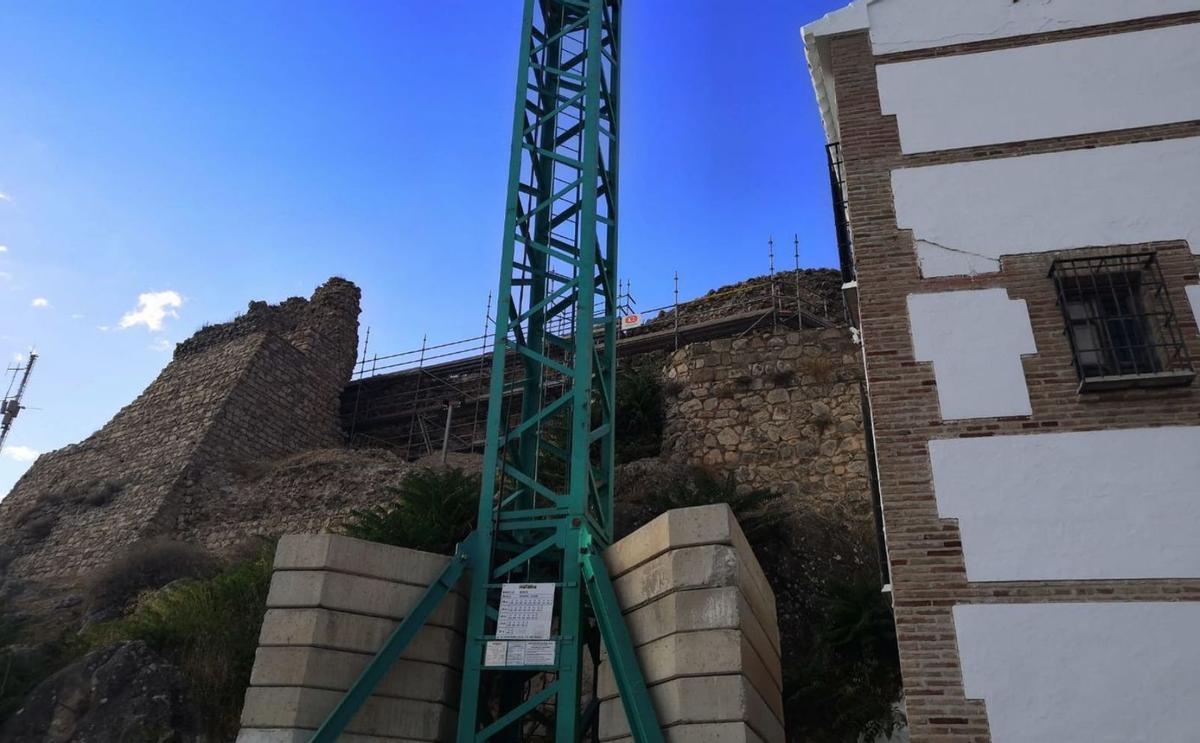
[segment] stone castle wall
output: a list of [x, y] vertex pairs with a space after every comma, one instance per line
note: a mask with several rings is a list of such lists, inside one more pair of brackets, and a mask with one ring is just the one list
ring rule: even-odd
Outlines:
[[666, 363], [667, 401], [663, 456], [705, 466], [715, 471], [735, 473], [740, 485], [784, 492], [794, 504], [844, 511], [856, 518], [869, 519], [871, 512], [860, 390], [862, 368], [859, 352], [844, 328], [769, 332], [744, 337], [691, 344], [674, 353]]
[[[341, 522], [354, 509], [394, 499], [396, 486], [414, 465], [392, 451], [347, 448], [338, 417], [339, 400], [355, 362], [359, 289], [336, 278], [318, 289], [311, 300], [294, 298], [274, 306], [255, 301], [237, 321], [206, 327], [178, 346], [173, 359], [146, 391], [87, 440], [41, 457], [0, 504], [0, 547], [9, 561], [4, 575], [24, 579], [74, 579], [113, 559], [130, 545], [148, 537], [164, 536], [223, 552], [252, 537], [321, 530]], [[858, 382], [862, 373], [857, 350], [843, 329], [794, 331], [780, 328], [741, 338], [690, 344], [666, 356], [663, 459], [735, 473], [742, 485], [783, 491], [795, 505], [840, 509], [865, 520], [870, 512]], [[742, 293], [733, 291], [734, 301], [714, 295], [704, 302], [741, 301]], [[644, 361], [660, 366], [659, 352]]]
[[177, 347], [173, 360], [140, 396], [84, 442], [41, 456], [0, 505], [0, 537], [7, 561], [7, 577], [70, 580], [103, 563], [137, 540], [160, 534], [176, 535], [180, 521], [195, 523], [221, 516], [221, 511], [187, 496], [197, 483], [249, 461], [274, 458], [318, 447], [339, 445], [338, 398], [355, 362], [359, 289], [349, 282], [334, 278], [317, 290], [311, 300], [292, 299], [276, 307], [253, 302], [245, 315], [229, 323], [208, 327]]

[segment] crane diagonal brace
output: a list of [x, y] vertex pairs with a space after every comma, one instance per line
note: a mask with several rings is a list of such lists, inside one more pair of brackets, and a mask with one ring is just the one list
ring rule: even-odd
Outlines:
[[432, 613], [463, 576], [478, 542], [477, 534], [473, 532], [457, 548], [455, 554], [437, 578], [428, 588], [411, 611], [390, 634], [380, 651], [366, 667], [311, 739], [313, 743], [334, 743], [406, 649]]
[[[580, 530], [579, 553], [580, 569], [591, 601], [598, 617], [602, 639], [607, 650], [630, 730], [638, 743], [663, 743], [663, 739], [631, 638], [623, 622], [610, 619], [622, 615], [605, 562], [589, 529]], [[427, 589], [408, 616], [394, 629], [379, 652], [365, 668], [345, 695], [312, 737], [311, 743], [334, 743], [407, 648], [435, 609], [461, 579], [471, 562], [472, 552], [480, 547], [477, 533], [473, 532], [457, 548], [455, 554], [437, 578]]]

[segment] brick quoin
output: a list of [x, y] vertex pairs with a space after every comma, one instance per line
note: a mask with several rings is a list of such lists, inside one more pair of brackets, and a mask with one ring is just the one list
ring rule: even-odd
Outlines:
[[[952, 612], [955, 604], [1088, 601], [1200, 601], [1200, 580], [1116, 580], [968, 583], [957, 520], [938, 518], [927, 441], [936, 439], [1199, 424], [1200, 386], [1114, 391], [1081, 395], [1049, 267], [1056, 257], [1119, 254], [1142, 249], [1155, 250], [1189, 354], [1200, 359], [1200, 335], [1183, 287], [1197, 282], [1200, 262], [1183, 241], [1105, 246], [1070, 251], [1003, 256], [998, 273], [922, 279], [911, 232], [897, 228], [890, 174], [894, 168], [998, 158], [1200, 135], [1200, 121], [902, 156], [896, 118], [881, 114], [875, 65], [885, 62], [958, 54], [1192, 22], [1200, 18], [1196, 13], [874, 57], [866, 30], [829, 37], [829, 63], [837, 91], [838, 121], [859, 289], [859, 307], [893, 587], [893, 595], [910, 732], [915, 742], [991, 742], [985, 703], [965, 697]], [[942, 422], [932, 364], [915, 360], [906, 304], [908, 294], [1003, 287], [1011, 299], [1025, 300], [1039, 353], [1022, 359], [1033, 415]]]

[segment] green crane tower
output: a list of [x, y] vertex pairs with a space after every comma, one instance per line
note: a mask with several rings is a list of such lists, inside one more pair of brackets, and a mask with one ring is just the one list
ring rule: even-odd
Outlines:
[[613, 539], [613, 483], [617, 321], [617, 188], [621, 0], [525, 0], [481, 491], [477, 529], [460, 546], [446, 570], [397, 629], [313, 738], [320, 743], [335, 740], [447, 592], [469, 570], [470, 598], [457, 741], [525, 741], [533, 734], [565, 743], [595, 734], [599, 705], [594, 688], [586, 696], [582, 687], [585, 663], [597, 664], [603, 639], [634, 739], [639, 743], [661, 743], [662, 735], [601, 554]]

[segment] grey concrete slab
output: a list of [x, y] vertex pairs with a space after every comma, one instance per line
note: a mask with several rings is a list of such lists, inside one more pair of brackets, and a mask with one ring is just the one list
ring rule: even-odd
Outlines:
[[[309, 743], [316, 730], [293, 728], [243, 728], [236, 739], [236, 743]], [[339, 743], [428, 743], [428, 741], [419, 741], [415, 739], [343, 734], [339, 739]]]
[[[303, 646], [259, 647], [251, 677], [251, 686], [288, 686], [320, 688], [343, 691], [348, 690], [374, 655]], [[442, 703], [457, 708], [462, 674], [449, 666], [410, 660], [399, 660], [376, 688], [374, 693], [379, 696], [395, 697]]]
[[[442, 705], [420, 701], [373, 697], [366, 702], [345, 730], [352, 734], [432, 741], [452, 739], [456, 718], [455, 711]], [[251, 687], [247, 692], [242, 715], [243, 728], [302, 728], [317, 729], [344, 695], [339, 691], [292, 687]]]
[[[260, 646], [312, 646], [369, 654], [377, 653], [398, 623], [393, 620], [322, 609], [271, 609], [266, 612], [259, 640]], [[448, 628], [426, 625], [420, 630], [401, 658], [449, 665], [461, 669], [464, 639], [462, 635]]]
[[772, 617], [776, 615], [775, 597], [750, 545], [727, 503], [668, 511], [608, 548], [604, 556], [611, 575], [615, 579], [670, 550], [712, 544], [731, 545], [743, 558], [744, 577], [752, 582], [763, 598], [765, 611]]
[[316, 570], [323, 569], [428, 587], [435, 580], [451, 557], [426, 552], [370, 542], [334, 534], [292, 534], [281, 537], [276, 552], [274, 566], [276, 570]]
[[[779, 719], [784, 717], [782, 698], [782, 677], [772, 673], [741, 632], [734, 630], [708, 630], [670, 635], [637, 648], [639, 663], [646, 682], [652, 686], [673, 679], [688, 676], [744, 675], [751, 683]], [[600, 671], [598, 692], [602, 700], [614, 699], [618, 693], [610, 664], [602, 663]]]
[[772, 621], [770, 634], [765, 630], [739, 587], [728, 586], [671, 592], [625, 615], [625, 622], [636, 647], [674, 633], [711, 629], [738, 629], [744, 633], [775, 675], [781, 675], [779, 668], [780, 643], [777, 623]]
[[[763, 739], [759, 736], [745, 723], [709, 723], [676, 725], [663, 731], [666, 743], [764, 743]], [[613, 743], [634, 743], [631, 735], [611, 740]]]
[[673, 591], [729, 586], [739, 587], [770, 637], [778, 648], [777, 628], [773, 634], [771, 629], [776, 626], [773, 596], [763, 593], [754, 581], [748, 579], [746, 566], [754, 562], [752, 556], [748, 562], [733, 546], [715, 544], [671, 550], [629, 571], [615, 581], [613, 585], [620, 603], [626, 612], [640, 607]]
[[[266, 604], [268, 608], [304, 608], [319, 607], [360, 614], [396, 619], [402, 619], [411, 611], [425, 594], [427, 587], [323, 570], [277, 570], [273, 575]], [[429, 624], [455, 628], [465, 623], [466, 601], [460, 594], [450, 594], [444, 598], [430, 616]]]
[[[678, 678], [652, 687], [649, 691], [661, 724], [664, 728], [680, 724], [719, 723], [744, 722], [768, 743], [784, 743], [783, 724], [761, 697], [747, 678], [741, 675]], [[627, 736], [630, 732], [619, 698], [600, 703], [600, 736], [603, 741]]]

